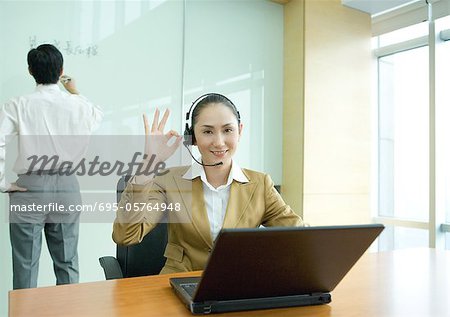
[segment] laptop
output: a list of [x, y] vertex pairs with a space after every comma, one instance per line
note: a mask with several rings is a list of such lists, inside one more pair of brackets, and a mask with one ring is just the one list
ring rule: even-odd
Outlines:
[[331, 302], [331, 292], [364, 253], [385, 227], [380, 224], [307, 227], [278, 227], [250, 229], [224, 229], [219, 233], [205, 269], [200, 277], [170, 278], [170, 284], [174, 291], [193, 314], [203, 314], [271, 308], [327, 304]]

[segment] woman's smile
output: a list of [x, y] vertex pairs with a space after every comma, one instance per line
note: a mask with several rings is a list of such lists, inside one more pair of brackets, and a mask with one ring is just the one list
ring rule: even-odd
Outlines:
[[234, 113], [226, 106], [220, 103], [215, 103], [203, 108], [197, 119], [194, 129], [195, 138], [197, 146], [202, 156], [203, 163], [208, 164], [215, 164], [222, 161], [222, 166], [230, 167], [232, 158], [237, 149], [238, 144], [242, 129], [242, 124], [239, 123]]
[[219, 158], [221, 158], [225, 156], [225, 154], [229, 151], [227, 150], [222, 150], [220, 151], [212, 151], [210, 152], [214, 154], [213, 155]]

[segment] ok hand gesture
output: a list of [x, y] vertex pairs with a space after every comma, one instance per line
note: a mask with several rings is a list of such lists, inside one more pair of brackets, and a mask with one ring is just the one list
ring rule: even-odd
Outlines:
[[[171, 130], [164, 134], [164, 129], [170, 113], [169, 109], [165, 110], [162, 120], [159, 123], [159, 116], [160, 112], [159, 109], [156, 109], [153, 119], [152, 125], [150, 130], [148, 120], [146, 114], [143, 114], [144, 127], [145, 131], [145, 145], [144, 154], [147, 155], [145, 160], [150, 161], [154, 154], [154, 162], [163, 162], [172, 156], [181, 143], [182, 138], [177, 131]], [[174, 137], [176, 138], [173, 144], [169, 145], [168, 142]]]

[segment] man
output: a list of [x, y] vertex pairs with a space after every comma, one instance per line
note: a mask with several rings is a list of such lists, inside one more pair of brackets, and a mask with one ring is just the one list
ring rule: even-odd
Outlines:
[[[79, 229], [79, 214], [67, 210], [69, 205], [75, 206], [81, 204], [81, 198], [78, 182], [74, 175], [58, 173], [59, 164], [63, 161], [76, 161], [87, 146], [86, 139], [98, 126], [103, 116], [102, 111], [79, 94], [74, 80], [63, 75], [63, 56], [57, 48], [49, 44], [44, 44], [29, 51], [27, 58], [30, 73], [35, 79], [37, 86], [33, 93], [12, 99], [0, 108], [0, 189], [10, 195], [10, 237], [12, 249], [13, 269], [13, 289], [36, 287], [42, 240], [42, 229], [44, 231], [49, 251], [53, 261], [57, 284], [77, 283], [79, 279], [77, 246]], [[13, 169], [18, 175], [18, 180], [10, 184], [5, 181], [5, 148], [8, 136], [17, 136], [19, 153]], [[48, 168], [43, 164], [30, 164], [30, 158], [33, 154], [39, 158], [56, 156], [64, 159]], [[68, 93], [61, 90], [57, 84], [60, 79]], [[64, 210], [54, 210], [56, 205], [64, 206]]]

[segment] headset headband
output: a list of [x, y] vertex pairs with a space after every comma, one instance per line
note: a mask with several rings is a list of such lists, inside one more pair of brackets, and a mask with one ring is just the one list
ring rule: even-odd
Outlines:
[[223, 95], [218, 93], [208, 93], [200, 96], [191, 104], [191, 106], [186, 114], [186, 121], [189, 121], [189, 116], [190, 118], [191, 111], [193, 111], [197, 105], [199, 103], [204, 99], [212, 95], [219, 96], [223, 98], [229, 102], [237, 113], [238, 120], [240, 123], [240, 114], [233, 102], [230, 99]]
[[238, 122], [239, 125], [240, 123], [240, 114], [233, 102], [230, 99], [223, 95], [216, 93], [208, 93], [203, 95], [202, 95], [195, 100], [194, 101], [186, 114], [186, 117], [185, 130], [183, 134], [184, 136], [184, 140], [183, 144], [187, 147], [189, 143], [194, 144], [195, 144], [195, 135], [193, 131], [193, 126], [189, 127], [189, 118], [191, 113], [200, 102], [209, 96], [216, 95], [214, 96], [219, 96], [224, 99], [228, 101], [236, 113]]

